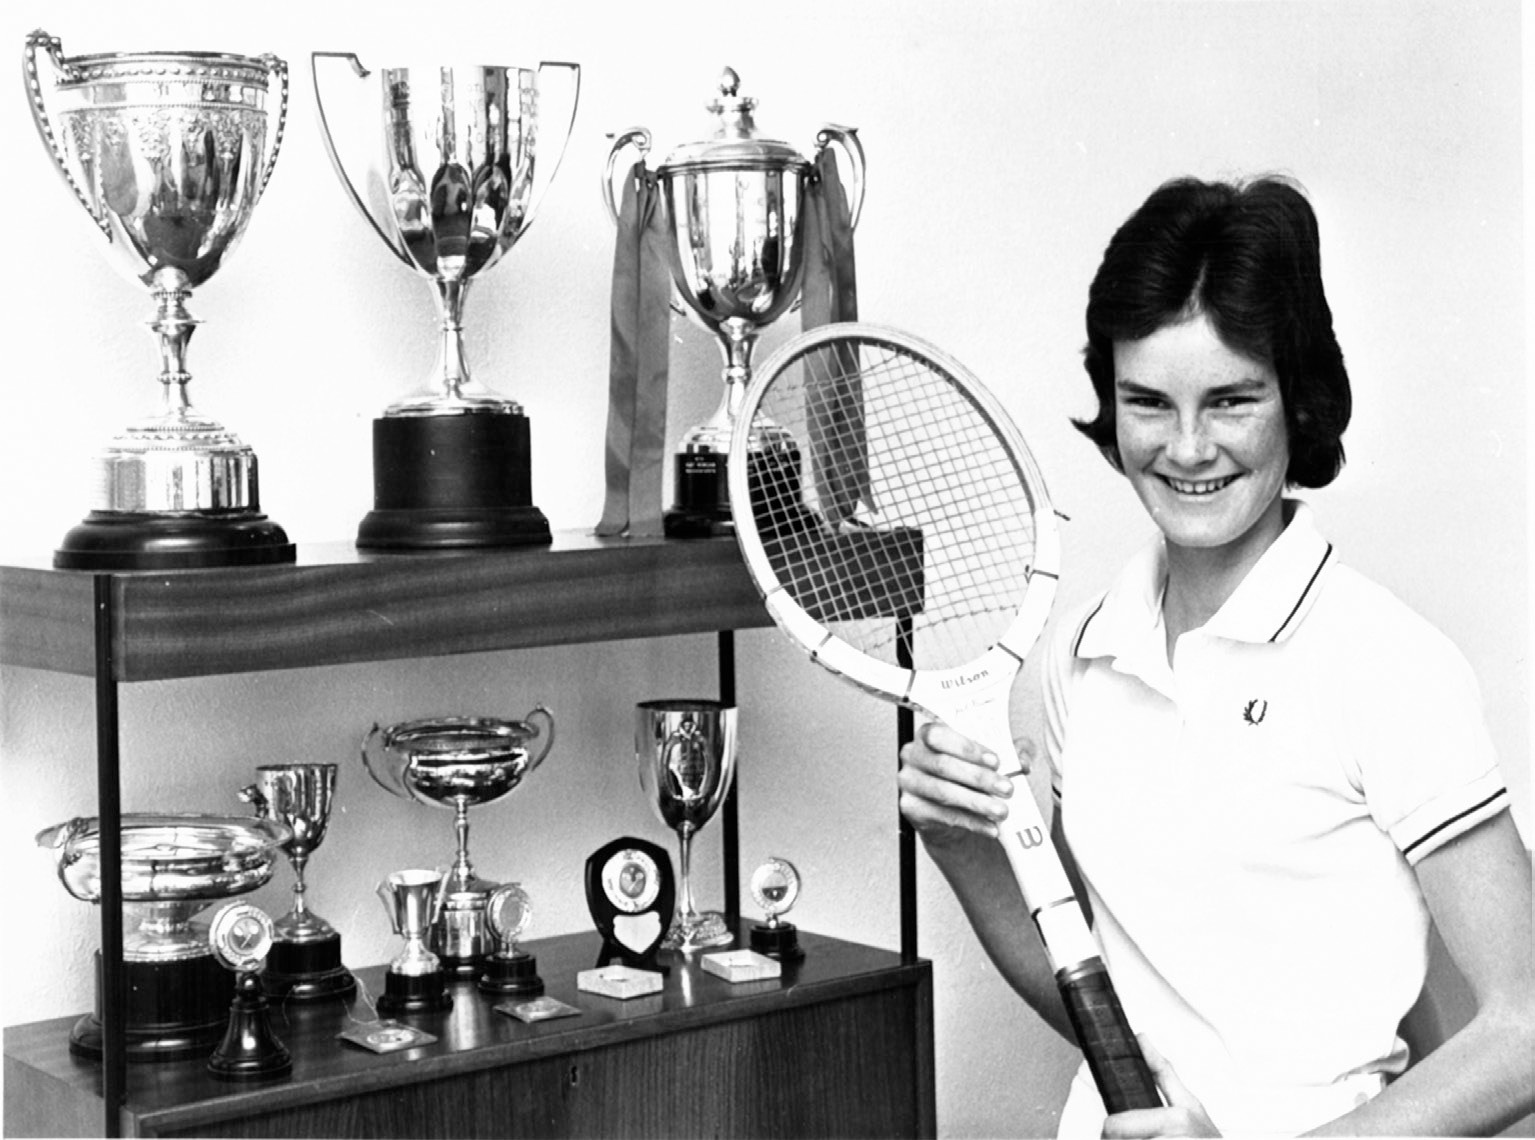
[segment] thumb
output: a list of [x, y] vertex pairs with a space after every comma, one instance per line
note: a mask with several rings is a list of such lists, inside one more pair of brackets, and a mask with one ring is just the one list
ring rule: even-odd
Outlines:
[[1015, 736], [1013, 740], [1014, 748], [1025, 775], [1032, 772], [1038, 752], [1038, 746], [1032, 737], [1026, 736], [1019, 737]]

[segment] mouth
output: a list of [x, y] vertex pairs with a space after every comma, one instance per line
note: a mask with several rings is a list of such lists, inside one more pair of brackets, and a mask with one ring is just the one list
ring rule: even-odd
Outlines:
[[1218, 479], [1196, 481], [1179, 479], [1165, 475], [1157, 475], [1161, 481], [1179, 495], [1193, 497], [1207, 497], [1218, 493], [1237, 481], [1242, 476], [1232, 475]]

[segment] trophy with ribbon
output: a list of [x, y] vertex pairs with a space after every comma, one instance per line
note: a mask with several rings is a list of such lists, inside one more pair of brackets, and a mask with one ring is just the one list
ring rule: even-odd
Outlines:
[[[292, 562], [296, 551], [283, 530], [259, 510], [256, 454], [239, 437], [190, 405], [186, 355], [197, 321], [185, 306], [193, 291], [213, 276], [237, 245], [269, 180], [280, 147], [287, 106], [288, 66], [275, 56], [250, 57], [206, 52], [106, 54], [64, 58], [59, 39], [37, 30], [27, 38], [23, 69], [34, 122], [60, 174], [107, 241], [102, 249], [123, 273], [149, 292], [156, 309], [149, 326], [159, 345], [159, 407], [121, 430], [97, 457], [90, 513], [66, 535], [53, 560], [60, 569], [163, 569]], [[279, 98], [274, 122], [266, 106], [275, 89]]]
[[[551, 542], [548, 520], [532, 502], [530, 424], [521, 404], [471, 377], [463, 344], [463, 308], [471, 281], [493, 267], [525, 233], [558, 167], [575, 118], [580, 71], [576, 64], [542, 63], [536, 69], [484, 66], [406, 66], [371, 73], [350, 53], [315, 52], [311, 62], [324, 144], [348, 196], [390, 251], [406, 266], [431, 282], [438, 307], [439, 349], [435, 367], [422, 388], [389, 406], [373, 424], [374, 508], [359, 526], [358, 547], [380, 550], [524, 546]], [[321, 61], [348, 61], [350, 79], [324, 82]]]
[[[814, 160], [758, 133], [753, 116], [756, 100], [739, 94], [739, 76], [727, 67], [708, 110], [716, 117], [712, 137], [674, 149], [654, 172], [645, 166], [652, 135], [641, 126], [617, 134], [604, 169], [603, 197], [618, 230], [612, 299], [614, 337], [611, 356], [606, 498], [598, 535], [663, 533], [675, 537], [703, 537], [733, 533], [725, 469], [734, 419], [750, 378], [753, 349], [761, 331], [802, 301], [805, 326], [857, 319], [852, 235], [864, 198], [864, 153], [854, 130], [828, 124], [818, 134]], [[668, 326], [671, 310], [684, 313], [717, 337], [724, 357], [724, 397], [711, 419], [686, 431], [673, 458], [674, 505], [661, 511], [668, 355]], [[798, 466], [798, 445], [790, 435], [765, 423], [754, 426], [753, 463]], [[843, 189], [832, 146], [846, 154], [851, 175], [851, 199]], [[641, 155], [618, 182], [619, 156], [631, 146]]]

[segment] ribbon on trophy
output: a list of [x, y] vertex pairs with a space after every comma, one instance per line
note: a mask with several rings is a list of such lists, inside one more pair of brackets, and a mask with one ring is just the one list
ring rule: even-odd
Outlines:
[[[853, 517], [860, 500], [871, 511], [877, 510], [870, 488], [862, 391], [856, 348], [837, 344], [833, 367], [828, 375], [805, 378], [813, 482], [822, 512], [833, 528]], [[807, 199], [804, 236], [806, 262], [802, 293], [802, 327], [807, 330], [829, 323], [857, 320], [856, 270], [850, 209], [831, 147], [823, 147], [817, 157]]]
[[664, 252], [665, 230], [659, 183], [641, 159], [625, 180], [617, 226], [611, 304], [610, 395], [605, 460], [606, 492], [603, 512], [594, 532], [600, 536], [654, 536], [662, 533], [662, 487], [664, 475], [671, 283]]

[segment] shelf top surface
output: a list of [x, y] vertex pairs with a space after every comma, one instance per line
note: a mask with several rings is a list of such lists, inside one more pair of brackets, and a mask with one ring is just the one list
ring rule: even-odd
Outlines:
[[550, 546], [500, 550], [384, 554], [360, 552], [349, 543], [300, 545], [295, 564], [194, 570], [115, 572], [109, 576], [30, 565], [0, 566], [0, 663], [90, 676], [96, 673], [96, 588], [100, 581], [110, 593], [113, 673], [118, 681], [152, 680], [758, 627], [771, 623], [732, 539], [597, 538], [581, 532], [557, 532]]

